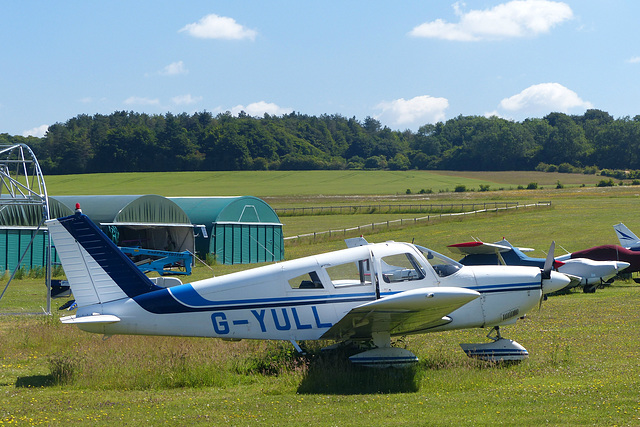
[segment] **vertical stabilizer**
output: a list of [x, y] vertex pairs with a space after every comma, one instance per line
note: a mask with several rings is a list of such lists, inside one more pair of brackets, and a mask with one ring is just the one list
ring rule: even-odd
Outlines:
[[48, 229], [68, 280], [73, 294], [79, 307], [104, 303], [124, 298], [131, 298], [160, 288], [154, 285], [116, 245], [86, 216], [80, 212], [68, 217], [47, 221]]
[[628, 249], [640, 247], [640, 239], [628, 228], [622, 223], [613, 226], [621, 246]]

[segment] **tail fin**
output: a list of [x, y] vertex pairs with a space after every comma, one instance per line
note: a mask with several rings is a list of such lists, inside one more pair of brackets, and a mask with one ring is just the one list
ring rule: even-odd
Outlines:
[[79, 307], [104, 303], [124, 298], [131, 298], [160, 288], [154, 285], [135, 265], [86, 215], [79, 213], [68, 217], [47, 221], [48, 228], [52, 239], [73, 293]]
[[640, 239], [630, 230], [622, 223], [613, 226], [621, 246], [627, 248], [633, 247], [640, 246]]

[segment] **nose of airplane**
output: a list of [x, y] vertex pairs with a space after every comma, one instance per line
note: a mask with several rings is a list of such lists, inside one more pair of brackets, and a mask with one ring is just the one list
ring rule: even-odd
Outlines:
[[571, 281], [567, 275], [555, 271], [551, 271], [550, 278], [546, 279], [542, 279], [542, 288], [543, 294], [547, 294], [558, 291], [564, 288], [569, 285]]
[[630, 266], [630, 263], [621, 261], [616, 261], [616, 267], [617, 271], [620, 271], [625, 269]]

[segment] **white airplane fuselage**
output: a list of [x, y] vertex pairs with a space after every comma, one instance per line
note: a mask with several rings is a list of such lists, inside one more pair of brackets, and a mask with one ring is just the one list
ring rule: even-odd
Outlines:
[[[355, 307], [407, 291], [431, 288], [445, 292], [454, 300], [460, 292], [468, 299], [469, 290], [477, 292], [478, 296], [448, 314], [448, 323], [431, 327], [427, 330], [403, 330], [403, 334], [470, 328], [490, 327], [512, 323], [539, 304], [542, 294], [540, 269], [535, 267], [503, 266], [460, 266], [448, 275], [439, 275], [420, 250], [412, 244], [389, 242], [363, 246], [279, 263], [223, 276], [157, 290], [130, 298], [125, 295], [108, 302], [79, 306], [77, 314], [62, 321], [76, 324], [85, 331], [108, 335], [125, 334], [212, 337], [227, 339], [266, 339], [287, 340], [346, 339], [350, 337], [326, 335], [330, 329]], [[564, 276], [552, 271], [552, 278], [545, 283], [544, 293], [560, 289], [569, 282]], [[414, 263], [403, 266], [394, 265], [393, 260], [407, 258], [407, 253]], [[365, 273], [356, 266], [369, 265]], [[426, 297], [415, 296], [416, 305]], [[108, 316], [115, 316], [116, 321], [110, 324]]]
[[565, 263], [556, 269], [563, 274], [569, 274], [580, 278], [580, 285], [584, 285], [596, 283], [607, 280], [615, 276], [630, 265], [628, 262], [618, 261], [596, 261], [584, 258], [579, 258], [560, 257], [555, 258]]

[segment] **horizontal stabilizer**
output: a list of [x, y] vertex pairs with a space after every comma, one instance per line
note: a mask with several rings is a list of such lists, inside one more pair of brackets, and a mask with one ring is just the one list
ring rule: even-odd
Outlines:
[[360, 237], [345, 239], [345, 242], [348, 248], [356, 247], [361, 246], [367, 245], [369, 244], [365, 238], [361, 236], [362, 237]]
[[84, 316], [78, 317], [75, 315], [63, 317], [60, 319], [62, 323], [69, 324], [85, 324], [89, 323], [96, 324], [107, 324], [119, 322], [121, 319], [114, 315], [93, 314], [95, 315]]

